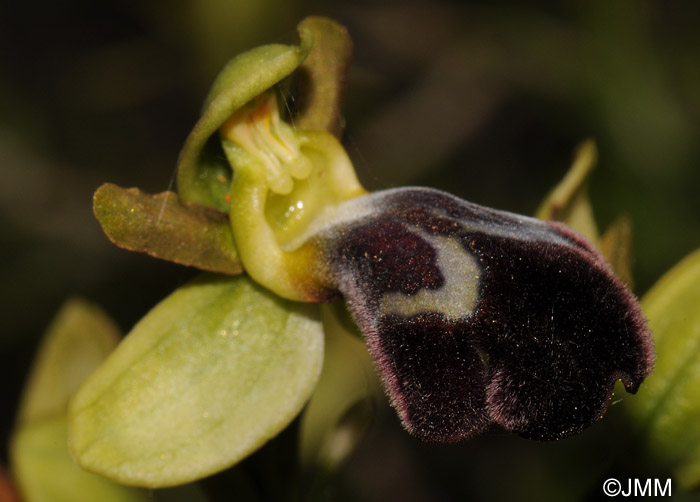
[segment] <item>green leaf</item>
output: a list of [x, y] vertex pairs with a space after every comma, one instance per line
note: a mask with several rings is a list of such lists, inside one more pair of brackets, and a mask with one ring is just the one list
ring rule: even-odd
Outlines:
[[302, 465], [309, 470], [333, 471], [354, 449], [372, 418], [371, 397], [381, 391], [370, 356], [362, 339], [353, 332], [348, 332], [332, 306], [324, 305], [322, 309], [322, 316], [326, 338], [325, 361], [319, 382], [309, 403], [304, 412], [301, 423], [300, 452]]
[[299, 26], [313, 32], [314, 43], [308, 56], [301, 65], [296, 75], [300, 81], [300, 111], [295, 120], [295, 125], [302, 129], [327, 131], [339, 138], [344, 128], [342, 110], [345, 97], [345, 90], [352, 53], [352, 41], [345, 27], [327, 18], [319, 17], [306, 17]]
[[676, 479], [681, 486], [687, 488], [700, 484], [700, 250], [697, 250], [666, 273], [642, 300], [642, 307], [649, 320], [657, 352], [655, 371], [643, 384], [638, 395], [629, 400], [630, 409], [640, 424], [653, 458], [665, 461], [674, 470]]
[[228, 214], [196, 203], [183, 204], [172, 191], [153, 195], [145, 193], [136, 188], [125, 189], [109, 183], [101, 186], [96, 192], [93, 199], [94, 212], [109, 239], [118, 246], [133, 251], [143, 252], [155, 257], [204, 270], [233, 275], [240, 274], [242, 269], [230, 227]]
[[107, 315], [99, 308], [82, 300], [75, 299], [66, 302], [53, 321], [42, 341], [23, 392], [22, 401], [18, 413], [17, 424], [21, 425], [49, 417], [62, 416], [67, 411], [69, 400], [78, 387], [104, 360], [117, 345], [121, 337], [118, 329]]
[[215, 140], [211, 142], [212, 137], [229, 117], [237, 110], [287, 76], [299, 66], [306, 56], [312, 43], [312, 35], [309, 29], [300, 29], [301, 46], [274, 44], [258, 47], [237, 56], [225, 66], [216, 79], [205, 101], [204, 110], [201, 117], [188, 137], [179, 158], [177, 178], [178, 194], [183, 201], [194, 202], [219, 209], [228, 212], [228, 203], [225, 199], [229, 184], [221, 180], [230, 180], [231, 170], [223, 155], [219, 155]]
[[179, 289], [159, 304], [138, 323], [120, 346], [78, 392], [72, 402], [69, 417], [70, 444], [73, 454], [83, 467], [124, 483], [154, 487], [175, 485], [203, 477], [232, 465], [256, 449], [286, 426], [298, 413], [310, 395], [320, 373], [323, 355], [323, 334], [316, 306], [285, 301], [252, 282], [247, 276], [229, 277], [205, 275]]
[[13, 458], [13, 466], [17, 479], [21, 480], [21, 488], [24, 500], [30, 502], [144, 502], [152, 499], [146, 491], [118, 485], [108, 480], [78, 468], [69, 453], [66, 440], [67, 436], [66, 416], [58, 416], [35, 421], [20, 428], [13, 438], [12, 444]]
[[545, 220], [560, 221], [574, 229], [596, 245], [598, 244], [598, 232], [588, 194], [588, 181], [596, 162], [597, 150], [594, 141], [588, 140], [579, 145], [575, 154], [573, 164], [562, 181], [552, 190], [536, 213], [536, 217]]

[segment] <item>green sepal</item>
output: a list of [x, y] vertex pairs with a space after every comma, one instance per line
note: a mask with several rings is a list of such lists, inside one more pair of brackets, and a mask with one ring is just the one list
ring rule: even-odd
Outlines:
[[140, 502], [152, 499], [146, 491], [120, 485], [80, 469], [72, 459], [68, 450], [66, 416], [70, 397], [82, 381], [98, 367], [117, 345], [121, 337], [115, 325], [99, 308], [81, 300], [71, 300], [64, 305], [52, 323], [41, 344], [24, 391], [17, 419], [17, 427], [11, 438], [10, 455], [16, 482], [24, 500], [31, 502]]
[[285, 301], [257, 285], [246, 276], [229, 277], [206, 274], [177, 290], [159, 304], [140, 321], [112, 355], [79, 390], [72, 401], [69, 416], [69, 436], [72, 453], [82, 467], [123, 483], [153, 487], [176, 485], [206, 476], [235, 464], [279, 432], [297, 415], [313, 390], [322, 366], [323, 352], [323, 334], [317, 306]]
[[640, 426], [645, 443], [657, 463], [664, 462], [674, 473], [675, 479], [683, 489], [700, 485], [700, 249], [683, 260], [664, 275], [642, 299], [642, 307], [649, 321], [657, 353], [654, 373], [644, 382], [637, 396], [629, 399], [629, 409]]
[[125, 249], [146, 253], [154, 257], [205, 270], [232, 275], [239, 274], [243, 272], [230, 227], [228, 214], [209, 207], [194, 203], [182, 203], [174, 192], [165, 192], [158, 194], [147, 194], [136, 188], [125, 189], [109, 183], [101, 186], [94, 194], [93, 203], [94, 212], [108, 238], [116, 245]]
[[611, 266], [616, 275], [632, 289], [634, 285], [632, 270], [633, 255], [632, 222], [629, 216], [623, 213], [614, 219], [612, 223], [606, 228], [600, 239], [600, 250]]
[[536, 213], [536, 217], [545, 220], [559, 221], [564, 223], [581, 234], [597, 246], [599, 236], [588, 194], [588, 182], [596, 162], [597, 154], [596, 144], [592, 141], [588, 140], [579, 145], [574, 156], [574, 160], [569, 170], [562, 181], [551, 191]]
[[71, 397], [83, 381], [102, 363], [118, 344], [121, 338], [119, 330], [113, 322], [99, 307], [79, 299], [71, 299], [64, 304], [52, 322], [42, 340], [23, 391], [22, 398], [17, 417], [17, 425], [19, 426], [49, 417], [65, 415]]
[[336, 469], [345, 458], [351, 453], [363, 435], [373, 416], [372, 398], [381, 393], [379, 382], [370, 357], [363, 340], [356, 335], [356, 326], [350, 332], [338, 317], [337, 308], [330, 305], [322, 305], [322, 313], [326, 342], [323, 371], [312, 397], [302, 416], [300, 435], [300, 459], [303, 467], [317, 476], [322, 476]]
[[31, 422], [20, 428], [14, 436], [12, 441], [13, 467], [16, 477], [20, 479], [20, 486], [25, 501], [32, 502], [145, 502], [153, 499], [146, 490], [119, 485], [102, 477], [80, 469], [75, 463], [68, 450], [66, 417], [63, 415]]
[[177, 176], [177, 188], [179, 197], [186, 202], [194, 202], [228, 212], [228, 203], [225, 198], [231, 180], [231, 169], [224, 156], [218, 153], [218, 138], [212, 137], [227, 119], [238, 109], [292, 73], [301, 63], [308, 53], [312, 43], [312, 33], [307, 29], [300, 29], [299, 34], [301, 42], [299, 46], [273, 44], [257, 47], [235, 57], [225, 66], [216, 79], [206, 99], [202, 115], [189, 135], [178, 159]]

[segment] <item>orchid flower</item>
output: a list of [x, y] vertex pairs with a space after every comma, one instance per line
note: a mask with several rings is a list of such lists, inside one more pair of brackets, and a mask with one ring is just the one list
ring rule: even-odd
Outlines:
[[[364, 339], [386, 393], [408, 432], [425, 441], [455, 442], [474, 437], [494, 424], [530, 439], [556, 440], [578, 433], [603, 417], [617, 380], [633, 393], [652, 370], [654, 355], [650, 334], [637, 300], [592, 243], [565, 225], [480, 206], [431, 188], [409, 187], [369, 193], [362, 187], [338, 138], [342, 128], [339, 109], [350, 46], [343, 28], [328, 20], [311, 17], [300, 24], [300, 45], [266, 45], [242, 54], [228, 63], [214, 83], [201, 118], [186, 141], [178, 162], [177, 192], [152, 196], [106, 184], [95, 195], [95, 211], [109, 237], [119, 245], [209, 271], [173, 293], [148, 313], [73, 398], [69, 414], [70, 447], [80, 465], [122, 483], [153, 487], [174, 485], [203, 477], [237, 463], [285, 428], [301, 411], [313, 393], [323, 366], [324, 333], [319, 304], [343, 300]], [[284, 117], [280, 97], [290, 76], [307, 83], [298, 113]]]

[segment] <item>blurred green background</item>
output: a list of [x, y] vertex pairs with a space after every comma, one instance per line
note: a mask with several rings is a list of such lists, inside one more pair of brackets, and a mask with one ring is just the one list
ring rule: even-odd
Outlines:
[[[0, 333], [1, 433], [5, 446], [19, 393], [38, 339], [65, 297], [79, 295], [103, 305], [125, 332], [154, 304], [197, 272], [112, 247], [91, 213], [91, 192], [105, 180], [154, 192], [171, 189], [178, 149], [198, 116], [200, 104], [218, 69], [235, 53], [266, 42], [293, 42], [296, 23], [308, 14], [329, 15], [347, 26], [355, 42], [355, 55], [348, 84], [345, 143], [364, 185], [373, 190], [401, 185], [429, 185], [481, 204], [530, 215], [568, 168], [575, 145], [589, 136], [599, 143], [599, 163], [590, 188], [594, 209], [602, 229], [621, 211], [630, 214], [634, 224], [636, 293], [641, 294], [666, 270], [700, 244], [700, 29], [700, 3], [688, 1], [456, 1], [158, 0], [98, 2], [4, 2], [0, 7], [0, 220], [2, 329]], [[423, 445], [408, 437], [383, 404], [365, 441], [343, 471], [336, 496], [354, 500], [423, 500], [506, 499], [516, 494], [596, 499], [611, 458], [624, 453], [624, 421], [613, 405], [607, 419], [579, 437], [558, 443], [536, 444], [500, 432], [460, 445]], [[633, 476], [659, 475], [652, 462], [631, 467]]]

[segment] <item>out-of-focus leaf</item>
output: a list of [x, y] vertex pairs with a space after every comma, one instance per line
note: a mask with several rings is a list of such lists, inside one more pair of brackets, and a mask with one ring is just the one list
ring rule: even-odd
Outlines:
[[224, 197], [228, 190], [228, 185], [221, 183], [221, 177], [230, 178], [230, 168], [226, 163], [225, 157], [212, 153], [213, 145], [210, 141], [212, 136], [234, 112], [287, 76], [298, 67], [307, 55], [313, 40], [310, 30], [300, 27], [299, 32], [301, 42], [300, 46], [292, 46], [273, 44], [258, 47], [237, 56], [226, 65], [216, 79], [205, 101], [204, 110], [201, 117], [188, 137], [179, 157], [177, 178], [178, 194], [183, 201], [194, 202], [219, 209], [228, 212], [228, 204]]
[[592, 140], [587, 140], [578, 147], [571, 167], [564, 178], [552, 191], [547, 197], [536, 213], [536, 217], [546, 220], [560, 221], [574, 229], [596, 245], [598, 244], [598, 232], [587, 191], [589, 178], [595, 165], [597, 157], [597, 150], [595, 144]]
[[603, 254], [612, 267], [615, 274], [627, 284], [631, 288], [633, 288], [632, 261], [633, 260], [632, 241], [632, 223], [629, 217], [625, 214], [621, 214], [609, 225], [601, 237], [600, 242], [600, 249]]
[[29, 502], [137, 502], [151, 500], [146, 491], [118, 485], [106, 479], [78, 468], [69, 453], [67, 445], [67, 428], [65, 415], [31, 422], [20, 428], [13, 440], [13, 465], [16, 475], [21, 481], [23, 498]]
[[145, 491], [122, 486], [85, 471], [76, 466], [68, 451], [66, 421], [69, 399], [81, 382], [99, 366], [119, 342], [120, 333], [112, 322], [99, 308], [80, 300], [72, 300], [65, 304], [48, 330], [35, 361], [23, 397], [18, 416], [17, 429], [11, 439], [11, 460], [16, 479], [24, 500], [31, 502], [90, 502], [94, 501], [117, 502], [144, 501], [149, 499]]
[[352, 41], [345, 27], [329, 19], [320, 17], [308, 17], [298, 25], [313, 32], [314, 43], [308, 56], [298, 69], [297, 76], [301, 79], [300, 86], [301, 111], [294, 121], [296, 126], [303, 129], [324, 130], [337, 137], [341, 136], [343, 128], [342, 109], [345, 97], [345, 89], [352, 53]]
[[0, 466], [0, 502], [19, 502], [19, 498], [15, 491], [14, 487], [10, 479], [6, 470]]
[[233, 275], [239, 274], [243, 271], [234, 242], [227, 213], [195, 203], [181, 203], [174, 192], [165, 192], [153, 195], [145, 193], [136, 188], [125, 189], [108, 183], [103, 185], [96, 191], [93, 201], [94, 212], [109, 239], [118, 246], [129, 250], [143, 252], [155, 257], [204, 270]]
[[321, 371], [323, 352], [323, 333], [316, 305], [285, 301], [257, 285], [246, 276], [230, 277], [205, 275], [179, 289], [159, 304], [139, 322], [118, 348], [79, 390], [72, 401], [69, 416], [70, 447], [81, 466], [124, 483], [154, 487], [175, 485], [205, 476], [232, 465], [256, 449], [286, 426], [297, 414], [310, 395]]
[[94, 371], [117, 345], [121, 337], [118, 329], [107, 315], [99, 308], [82, 300], [74, 299], [65, 303], [49, 328], [40, 347], [24, 390], [17, 420], [18, 426], [45, 418], [65, 415], [70, 398], [85, 378]]
[[653, 458], [665, 461], [672, 469], [679, 484], [685, 488], [700, 484], [700, 250], [697, 250], [666, 273], [642, 300], [642, 307], [649, 320], [655, 343], [657, 355], [655, 371], [643, 384], [636, 397], [629, 399], [630, 409], [640, 424]]
[[319, 382], [309, 403], [303, 414], [300, 435], [300, 454], [303, 467], [326, 472], [332, 470], [350, 454], [361, 437], [372, 416], [371, 398], [373, 393], [378, 392], [379, 386], [369, 354], [362, 340], [347, 331], [338, 319], [332, 307], [324, 305], [322, 309], [322, 316], [326, 338], [326, 346], [323, 370]]

